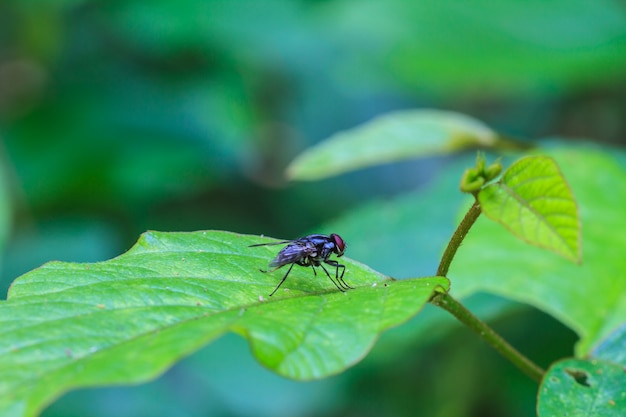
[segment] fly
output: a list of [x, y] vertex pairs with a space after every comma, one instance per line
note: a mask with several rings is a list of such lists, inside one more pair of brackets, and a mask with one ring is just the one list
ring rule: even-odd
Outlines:
[[[344, 253], [346, 245], [342, 238], [336, 234], [325, 235], [319, 234], [312, 234], [298, 239], [250, 245], [251, 247], [287, 244], [269, 264], [269, 268], [274, 268], [268, 271], [260, 270], [265, 273], [274, 271], [286, 265], [290, 265], [285, 275], [270, 295], [271, 296], [275, 293], [284, 282], [295, 264], [306, 267], [311, 266], [316, 277], [316, 267], [321, 267], [328, 277], [339, 290], [343, 292], [353, 288], [346, 283], [343, 279], [345, 271], [345, 266], [334, 260], [329, 259], [333, 252], [337, 257], [341, 257]], [[335, 267], [335, 280], [331, 275], [322, 263]], [[340, 268], [342, 272], [339, 274]]]

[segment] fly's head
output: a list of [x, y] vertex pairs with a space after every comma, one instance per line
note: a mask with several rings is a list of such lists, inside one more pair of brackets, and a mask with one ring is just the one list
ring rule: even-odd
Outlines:
[[344, 241], [339, 235], [335, 234], [331, 234], [330, 237], [332, 241], [334, 244], [333, 252], [339, 257], [343, 255], [346, 247], [346, 245]]

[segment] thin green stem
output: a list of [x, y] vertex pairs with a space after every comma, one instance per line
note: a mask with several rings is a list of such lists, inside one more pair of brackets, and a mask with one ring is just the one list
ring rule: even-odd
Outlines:
[[475, 316], [461, 304], [453, 298], [447, 293], [436, 293], [430, 302], [435, 305], [440, 307], [451, 313], [460, 321], [474, 331], [484, 340], [495, 349], [504, 357], [538, 383], [542, 380], [545, 371], [514, 348], [485, 323]]
[[[461, 322], [471, 329], [503, 356], [534, 380], [540, 383], [545, 371], [523, 355], [506, 341], [484, 322], [475, 316], [461, 304], [447, 293], [441, 292], [435, 292], [430, 300], [431, 303], [448, 311]], [[445, 277], [457, 251], [467, 234], [481, 213], [480, 203], [476, 200], [457, 228], [445, 250], [438, 268], [437, 275]]]
[[443, 254], [437, 271], [437, 276], [446, 277], [451, 263], [460, 245], [472, 226], [474, 224], [481, 212], [480, 205], [476, 199], [474, 203], [457, 228]]

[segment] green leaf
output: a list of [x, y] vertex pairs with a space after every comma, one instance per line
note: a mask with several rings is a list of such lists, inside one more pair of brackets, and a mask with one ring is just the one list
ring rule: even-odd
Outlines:
[[263, 275], [258, 269], [265, 268], [280, 247], [273, 246], [249, 248], [250, 244], [263, 242], [259, 237], [212, 231], [188, 233], [146, 233], [130, 251], [119, 257], [102, 263], [86, 264], [52, 262], [17, 279], [11, 288], [8, 301], [0, 303], [0, 376], [0, 415], [33, 416], [61, 393], [73, 388], [143, 382], [160, 374], [177, 360], [227, 332], [236, 332], [249, 340], [253, 353], [264, 365], [282, 375], [301, 380], [320, 378], [337, 373], [359, 361], [372, 346], [380, 332], [407, 320], [421, 309], [436, 286], [448, 287], [447, 279], [439, 277], [393, 281], [357, 262], [341, 258], [346, 267], [345, 280], [356, 289], [342, 293], [322, 274], [313, 275], [309, 268], [294, 268], [288, 279], [273, 298], [267, 297], [282, 276], [285, 269]]
[[609, 416], [621, 416], [626, 415], [626, 375], [624, 371], [626, 366], [626, 323], [624, 323], [600, 343], [592, 352], [590, 360], [581, 360], [571, 359], [556, 363], [549, 370], [543, 380], [540, 388], [538, 409], [540, 417], [545, 416], [563, 415], [572, 416]]
[[538, 416], [543, 417], [561, 416], [582, 417], [620, 417], [626, 415], [626, 374], [622, 365], [599, 360], [587, 360], [569, 359], [557, 363], [551, 367], [545, 376], [540, 387], [538, 402]]
[[483, 213], [491, 219], [503, 225], [515, 235], [528, 243], [551, 250], [578, 263], [581, 258], [581, 244], [580, 221], [575, 199], [565, 179], [552, 158], [541, 156], [532, 156], [520, 159], [507, 169], [500, 180], [484, 188], [479, 192], [478, 197]]
[[497, 136], [489, 127], [477, 120], [458, 113], [433, 110], [409, 110], [390, 113], [379, 117], [363, 125], [334, 135], [325, 141], [307, 150], [293, 161], [287, 170], [289, 178], [297, 180], [316, 180], [372, 166], [429, 155], [446, 153], [479, 146], [494, 146]]
[[623, 249], [626, 245], [626, 218], [624, 211], [626, 204], [626, 172], [614, 157], [624, 154], [616, 150], [603, 151], [587, 146], [540, 149], [554, 158], [571, 185], [578, 204], [582, 225], [582, 245], [586, 248], [580, 265], [533, 246], [525, 244], [494, 222], [480, 217], [466, 237], [451, 266], [449, 276], [453, 282], [452, 293], [458, 299], [479, 292], [489, 292], [532, 305], [553, 316], [575, 331], [580, 337], [575, 353], [579, 357], [589, 354], [592, 348], [623, 323], [626, 316], [626, 282], [624, 275], [626, 264]]

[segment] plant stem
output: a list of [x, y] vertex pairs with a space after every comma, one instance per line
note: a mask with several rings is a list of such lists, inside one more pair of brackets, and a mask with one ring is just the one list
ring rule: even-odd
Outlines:
[[544, 370], [523, 355], [508, 343], [485, 323], [475, 316], [461, 304], [453, 298], [447, 293], [436, 293], [429, 302], [446, 310], [456, 317], [456, 318], [475, 332], [484, 340], [495, 349], [504, 357], [511, 362], [535, 381], [540, 382], [545, 372]]
[[437, 272], [437, 276], [446, 277], [451, 263], [460, 245], [472, 226], [474, 224], [481, 212], [479, 204], [476, 199], [474, 203], [457, 228], [446, 248], [440, 262]]
[[[489, 326], [478, 318], [447, 293], [441, 292], [435, 292], [430, 300], [431, 303], [446, 310], [471, 329], [503, 356], [534, 380], [540, 383], [545, 371], [523, 355], [500, 336]], [[476, 200], [457, 228], [444, 252], [436, 275], [446, 277], [451, 263], [457, 251], [468, 232], [477, 219], [481, 212], [479, 202]]]

